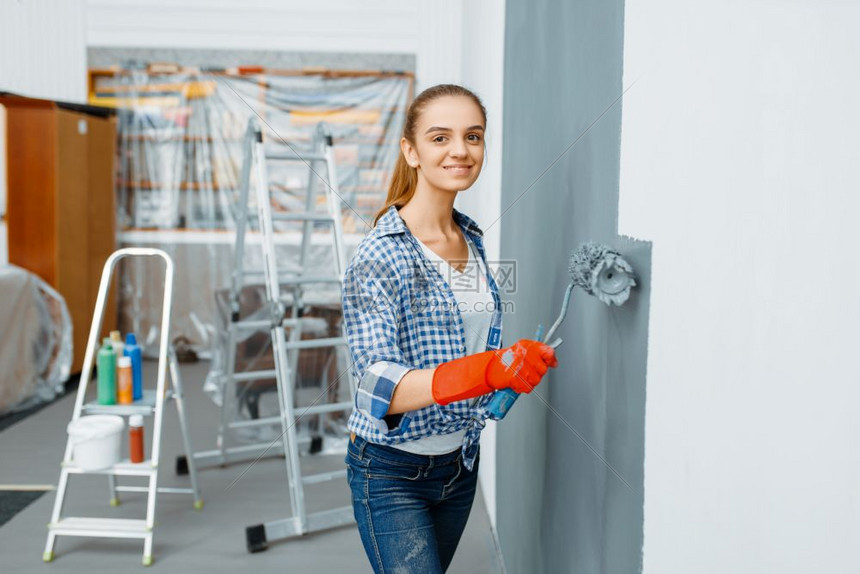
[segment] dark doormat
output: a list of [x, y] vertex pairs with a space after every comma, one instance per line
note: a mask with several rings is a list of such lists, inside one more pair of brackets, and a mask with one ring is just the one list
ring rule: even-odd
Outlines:
[[46, 491], [12, 491], [4, 490], [0, 492], [0, 526], [2, 526], [30, 504], [43, 495]]

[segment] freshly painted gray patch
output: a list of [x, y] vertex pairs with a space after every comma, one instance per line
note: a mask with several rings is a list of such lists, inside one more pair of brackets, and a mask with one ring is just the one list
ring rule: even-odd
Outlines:
[[[532, 336], [539, 321], [547, 327], [557, 315], [569, 278], [567, 267], [570, 251], [588, 239], [616, 248], [635, 270], [638, 284], [622, 307], [609, 306], [575, 288], [567, 318], [557, 334], [565, 340], [557, 351], [560, 364], [533, 394], [521, 398], [498, 428], [497, 478], [498, 534], [508, 572], [629, 574], [641, 571], [643, 530], [644, 415], [651, 244], [617, 236], [617, 218], [621, 101], [610, 107], [622, 92], [623, 0], [595, 0], [565, 3], [540, 0], [531, 3], [507, 2], [506, 33], [502, 211], [517, 202], [502, 220], [502, 257], [517, 259], [518, 284], [512, 299], [516, 312], [505, 315], [505, 343]], [[605, 112], [603, 116], [565, 155], [557, 158]]]

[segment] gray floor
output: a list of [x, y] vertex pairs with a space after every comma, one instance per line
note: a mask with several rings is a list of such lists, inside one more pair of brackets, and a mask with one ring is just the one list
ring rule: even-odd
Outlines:
[[[198, 472], [206, 508], [194, 511], [190, 496], [159, 494], [154, 546], [155, 563], [148, 570], [164, 572], [253, 571], [257, 574], [272, 572], [356, 573], [371, 572], [354, 525], [271, 545], [267, 551], [249, 555], [245, 546], [245, 527], [289, 516], [289, 506], [283, 458], [274, 458], [222, 468], [210, 468]], [[4, 572], [120, 572], [141, 568], [142, 542], [134, 540], [59, 537], [55, 549], [56, 558], [49, 565], [42, 562], [46, 530], [55, 496], [51, 491], [22, 511], [0, 528], [0, 551]], [[0, 432], [0, 484], [56, 484], [65, 441], [65, 428], [72, 414], [74, 395], [70, 394], [44, 409]], [[141, 518], [145, 517], [145, 494], [123, 493], [121, 506], [113, 508], [108, 505], [107, 479], [103, 476], [72, 476], [65, 511], [67, 515]], [[501, 572], [482, 495], [479, 491], [462, 541], [449, 573]], [[214, 449], [218, 410], [200, 389], [208, 366], [207, 362], [182, 366], [193, 447], [197, 450]], [[174, 460], [182, 451], [175, 409], [170, 403], [165, 416], [159, 483], [163, 486], [187, 486], [187, 479], [174, 474]], [[306, 488], [309, 512], [348, 504], [349, 494], [345, 481], [334, 481]], [[343, 455], [304, 457], [307, 468], [342, 468]], [[120, 484], [136, 484], [130, 477]], [[147, 363], [147, 375], [155, 371]]]

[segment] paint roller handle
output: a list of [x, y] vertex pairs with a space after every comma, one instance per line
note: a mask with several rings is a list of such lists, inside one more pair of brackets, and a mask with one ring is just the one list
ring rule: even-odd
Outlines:
[[496, 391], [493, 394], [491, 400], [487, 408], [492, 418], [496, 420], [500, 420], [504, 418], [519, 396], [520, 395], [511, 389], [507, 388]]

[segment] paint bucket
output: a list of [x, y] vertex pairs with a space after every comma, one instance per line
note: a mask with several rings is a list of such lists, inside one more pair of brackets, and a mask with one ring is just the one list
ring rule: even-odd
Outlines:
[[124, 420], [121, 416], [109, 415], [92, 415], [79, 418], [69, 423], [67, 430], [73, 445], [72, 458], [75, 465], [81, 469], [90, 471], [104, 469], [112, 466], [120, 461], [121, 434], [125, 426]]

